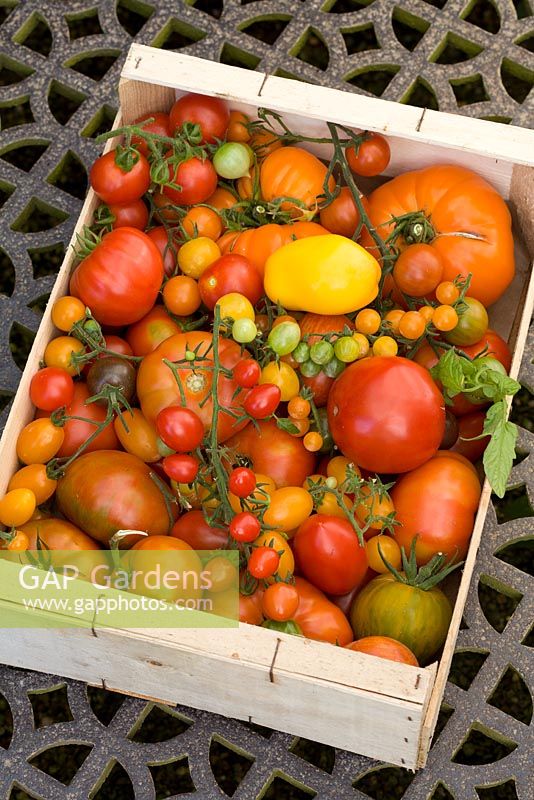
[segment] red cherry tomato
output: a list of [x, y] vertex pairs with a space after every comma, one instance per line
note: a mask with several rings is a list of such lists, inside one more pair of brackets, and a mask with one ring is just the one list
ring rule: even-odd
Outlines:
[[229, 479], [229, 490], [235, 495], [240, 498], [246, 498], [253, 492], [256, 487], [256, 477], [253, 471], [245, 467], [238, 467], [231, 472]]
[[207, 550], [224, 549], [228, 542], [228, 530], [210, 526], [204, 516], [203, 511], [195, 509], [187, 512], [180, 517], [175, 523], [171, 531], [171, 535], [186, 542], [195, 550]]
[[169, 406], [158, 413], [156, 420], [156, 427], [159, 435], [165, 444], [169, 447], [180, 452], [190, 452], [201, 445], [204, 435], [204, 426], [198, 415], [193, 411], [187, 408], [179, 406]]
[[136, 162], [130, 170], [126, 172], [116, 163], [116, 151], [113, 150], [96, 159], [90, 171], [90, 183], [97, 196], [104, 202], [108, 204], [125, 204], [137, 200], [148, 190], [150, 183], [150, 168], [147, 159], [141, 154]]
[[173, 275], [176, 269], [177, 252], [179, 248], [178, 244], [174, 244], [174, 250], [170, 245], [167, 230], [164, 226], [156, 226], [146, 233], [152, 240], [160, 252], [163, 260], [165, 274], [169, 277]]
[[281, 398], [281, 391], [279, 387], [273, 384], [266, 383], [251, 389], [246, 396], [243, 402], [243, 407], [248, 414], [255, 419], [265, 419], [273, 414], [280, 402]]
[[353, 146], [349, 146], [345, 152], [347, 160], [352, 171], [360, 176], [371, 177], [381, 174], [388, 166], [390, 159], [390, 148], [386, 139], [378, 133], [368, 133], [368, 138], [363, 141], [360, 145], [357, 153]]
[[194, 93], [189, 93], [176, 100], [169, 114], [171, 127], [173, 132], [187, 122], [199, 124], [201, 130], [203, 143], [213, 143], [218, 139], [223, 139], [230, 120], [230, 113], [227, 105], [223, 100]]
[[193, 482], [197, 475], [199, 467], [199, 462], [197, 458], [193, 456], [185, 454], [174, 454], [163, 459], [163, 469], [166, 475], [171, 479], [182, 484], [189, 484]]
[[110, 212], [115, 219], [111, 226], [114, 229], [122, 227], [132, 227], [144, 231], [148, 222], [148, 210], [143, 200], [139, 199], [125, 204], [113, 204], [109, 205]]
[[[152, 112], [141, 116], [135, 120], [133, 124], [142, 127], [144, 132], [171, 137], [173, 132], [168, 114], [160, 112]], [[133, 135], [132, 138], [132, 144], [143, 155], [147, 156], [149, 149], [146, 142], [142, 137]], [[148, 119], [154, 120], [147, 124], [142, 124]]]
[[231, 521], [229, 527], [230, 534], [232, 538], [239, 542], [252, 542], [259, 536], [261, 528], [259, 520], [250, 512], [246, 511], [236, 514]]
[[63, 406], [68, 406], [72, 401], [74, 394], [74, 383], [72, 377], [63, 369], [52, 367], [47, 367], [38, 371], [32, 378], [30, 385], [30, 397], [34, 405], [41, 410], [49, 411], [53, 411]]
[[264, 546], [259, 546], [254, 549], [248, 561], [248, 570], [251, 575], [258, 579], [263, 579], [271, 577], [276, 571], [279, 565], [280, 557], [276, 551], [272, 548]]
[[205, 202], [217, 187], [217, 175], [211, 161], [207, 158], [203, 160], [193, 157], [177, 165], [169, 164], [169, 178], [172, 183], [182, 188], [178, 189], [166, 185], [163, 189], [164, 195], [177, 205], [193, 205]]
[[207, 307], [211, 310], [222, 296], [232, 292], [236, 292], [245, 296], [254, 306], [263, 294], [263, 282], [259, 273], [249, 260], [242, 255], [232, 254], [227, 254], [218, 259], [203, 272], [199, 280], [199, 289], [202, 300]]
[[236, 364], [233, 370], [233, 377], [237, 385], [243, 388], [251, 388], [257, 385], [261, 375], [261, 368], [257, 361], [253, 359], [243, 359]]
[[467, 355], [472, 358], [485, 351], [484, 355], [492, 356], [502, 363], [508, 373], [511, 367], [512, 355], [509, 346], [503, 338], [492, 329], [488, 329], [480, 341], [472, 345], [462, 347], [461, 350]]

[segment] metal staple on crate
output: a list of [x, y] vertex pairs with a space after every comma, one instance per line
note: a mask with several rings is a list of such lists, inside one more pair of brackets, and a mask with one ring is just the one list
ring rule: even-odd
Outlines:
[[[468, 0], [268, 0], [260, 3], [163, 0], [72, 0], [68, 3], [31, 0], [0, 0], [0, 196], [2, 224], [0, 230], [0, 388], [7, 400], [16, 389], [29, 332], [37, 329], [39, 301], [50, 291], [57, 266], [81, 206], [84, 173], [99, 150], [91, 137], [112, 118], [121, 63], [132, 40], [173, 49], [184, 47], [191, 54], [335, 87], [378, 94], [385, 98], [531, 126], [534, 28], [530, 0], [479, 0], [479, 14]], [[230, 750], [230, 757], [249, 765], [233, 796], [238, 800], [257, 798], [269, 783], [272, 798], [288, 783], [323, 798], [368, 797], [353, 788], [354, 780], [380, 765], [342, 751], [328, 754], [318, 766], [301, 759], [299, 744], [286, 734], [260, 732], [241, 723], [187, 708], [178, 709], [184, 731], [164, 742], [135, 742], [132, 735], [150, 709], [144, 701], [127, 697], [106, 725], [96, 719], [82, 683], [1, 667], [0, 686], [14, 721], [13, 737], [0, 721], [0, 798], [9, 798], [14, 783], [39, 798], [85, 798], [103, 782], [116, 759], [128, 776], [136, 799], [154, 798], [159, 764], [176, 761], [175, 774], [191, 776], [180, 791], [192, 791], [191, 781], [202, 800], [222, 797], [209, 758], [214, 741]], [[513, 783], [519, 800], [531, 797], [531, 733], [526, 716], [519, 721], [502, 687], [510, 681], [530, 693], [534, 680], [531, 652], [534, 590], [528, 575], [500, 558], [505, 547], [532, 536], [529, 518], [500, 523], [490, 507], [457, 651], [481, 654], [479, 671], [466, 689], [449, 683], [443, 708], [453, 711], [433, 746], [427, 769], [394, 785], [396, 798], [405, 784], [404, 800], [489, 798], [483, 788]], [[69, 742], [92, 747], [68, 786], [28, 762], [38, 753]], [[484, 614], [478, 594], [492, 583], [518, 602], [503, 631], [497, 631]], [[72, 719], [56, 722], [41, 718], [29, 700], [64, 683]], [[514, 469], [511, 486], [523, 486], [531, 506], [534, 502], [533, 433], [521, 430], [520, 451], [527, 456]], [[501, 742], [502, 757], [484, 764], [470, 764], [469, 741], [473, 735]], [[524, 385], [534, 389], [534, 335], [530, 335], [521, 375]], [[9, 714], [0, 706], [0, 718]], [[387, 790], [387, 771], [382, 784]]]

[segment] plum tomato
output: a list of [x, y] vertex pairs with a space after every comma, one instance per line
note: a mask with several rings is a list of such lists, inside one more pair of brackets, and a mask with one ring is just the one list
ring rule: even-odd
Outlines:
[[199, 416], [191, 409], [179, 406], [169, 406], [158, 413], [156, 420], [156, 427], [159, 435], [167, 446], [179, 452], [184, 453], [194, 450], [201, 445], [204, 435], [204, 426]]

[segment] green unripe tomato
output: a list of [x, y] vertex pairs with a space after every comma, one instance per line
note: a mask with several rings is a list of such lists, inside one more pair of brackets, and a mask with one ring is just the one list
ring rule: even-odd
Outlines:
[[310, 350], [309, 346], [304, 342], [300, 342], [292, 353], [293, 359], [298, 363], [302, 364], [309, 360], [309, 356]]
[[320, 373], [322, 367], [310, 359], [301, 364], [300, 371], [303, 376], [310, 378], [314, 377]]
[[467, 307], [464, 311], [460, 313], [457, 325], [450, 331], [445, 334], [445, 338], [449, 343], [460, 346], [465, 346], [477, 343], [484, 335], [488, 329], [489, 321], [486, 309], [477, 299], [470, 297], [465, 297], [464, 301]]
[[237, 142], [227, 142], [219, 147], [213, 157], [213, 165], [218, 175], [224, 178], [232, 180], [240, 178], [248, 175], [253, 162], [253, 154], [251, 148], [245, 144]]
[[344, 363], [334, 356], [323, 368], [323, 372], [330, 378], [336, 378], [344, 371], [345, 367]]
[[254, 322], [254, 321], [248, 318], [240, 318], [242, 319], [235, 320], [232, 326], [232, 337], [236, 342], [244, 344], [252, 342], [255, 338], [257, 334], [257, 327]]
[[299, 343], [301, 336], [300, 326], [295, 322], [288, 321], [280, 324], [275, 327], [270, 331], [267, 342], [268, 346], [272, 349], [274, 353], [280, 356], [287, 355], [293, 352]]
[[334, 348], [327, 340], [322, 340], [314, 343], [310, 348], [310, 357], [313, 362], [319, 365], [326, 365], [334, 356]]
[[342, 362], [346, 363], [350, 363], [354, 361], [358, 358], [360, 351], [358, 343], [352, 336], [341, 336], [334, 344], [334, 352], [337, 359]]

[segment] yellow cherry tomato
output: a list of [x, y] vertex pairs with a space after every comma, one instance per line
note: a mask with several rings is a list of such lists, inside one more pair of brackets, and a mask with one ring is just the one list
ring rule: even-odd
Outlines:
[[328, 461], [327, 468], [327, 476], [336, 478], [338, 485], [342, 484], [347, 478], [347, 468], [350, 466], [355, 473], [361, 477], [361, 473], [357, 465], [356, 465], [349, 459], [343, 456], [335, 456]]
[[73, 337], [67, 336], [60, 336], [50, 341], [45, 350], [44, 355], [45, 366], [62, 368], [69, 373], [69, 375], [74, 376], [79, 374], [79, 369], [73, 362], [72, 355], [83, 352], [85, 348], [82, 342]]
[[287, 532], [299, 527], [310, 515], [313, 509], [313, 501], [311, 495], [304, 488], [296, 486], [291, 486], [278, 489], [271, 495], [269, 506], [265, 512], [263, 520], [265, 524]]
[[133, 407], [131, 411], [123, 411], [120, 417], [116, 417], [113, 424], [117, 436], [124, 449], [147, 463], [159, 461], [161, 457], [157, 446], [158, 435], [154, 426], [145, 418], [140, 409]]
[[[345, 511], [334, 494], [326, 492], [323, 499], [317, 508], [317, 513], [327, 515], [334, 516], [342, 518], [346, 518], [346, 514]], [[344, 502], [349, 511], [353, 506], [353, 501], [346, 495], [344, 495]]]
[[37, 506], [47, 501], [54, 493], [58, 482], [48, 477], [46, 471], [46, 466], [43, 464], [31, 464], [18, 470], [12, 477], [8, 486], [9, 491], [17, 489], [28, 489], [32, 491], [35, 497]]
[[401, 553], [399, 545], [391, 536], [383, 535], [377, 535], [370, 539], [365, 544], [365, 548], [370, 568], [374, 571], [381, 574], [390, 572], [381, 557], [380, 552], [381, 551], [388, 563], [398, 570], [401, 568]]
[[405, 312], [401, 309], [393, 309], [385, 315], [385, 320], [389, 325], [393, 333], [398, 332], [399, 326], [400, 321], [404, 315]]
[[281, 554], [279, 564], [277, 570], [273, 576], [267, 579], [269, 583], [273, 583], [276, 578], [286, 580], [293, 574], [295, 567], [294, 557], [287, 539], [281, 532], [275, 531], [265, 531], [253, 542], [253, 546], [264, 546], [271, 547]]
[[276, 490], [276, 485], [274, 481], [271, 477], [261, 473], [255, 473], [256, 479], [256, 488], [244, 501], [229, 491], [228, 497], [230, 504], [235, 513], [238, 513], [252, 507], [253, 509], [259, 505], [263, 505], [266, 501]]
[[297, 396], [300, 390], [300, 385], [298, 376], [294, 369], [286, 362], [275, 363], [274, 361], [267, 364], [262, 370], [259, 382], [261, 384], [269, 383], [278, 386], [281, 392], [281, 402], [287, 402]]
[[359, 332], [357, 332], [352, 334], [352, 338], [356, 341], [360, 349], [358, 355], [358, 359], [366, 357], [369, 353], [370, 349], [370, 345], [369, 341], [365, 335]]
[[[377, 492], [373, 497], [368, 486], [363, 486], [361, 490], [361, 496], [360, 501], [355, 510], [356, 516], [363, 526], [367, 523], [370, 516], [377, 517], [386, 517], [392, 514], [395, 509], [391, 499], [386, 493], [380, 498]], [[385, 522], [378, 520], [372, 523], [372, 528], [380, 530], [384, 527]]]
[[54, 457], [63, 444], [64, 436], [63, 428], [55, 426], [49, 418], [40, 418], [31, 422], [22, 429], [17, 440], [16, 450], [19, 460], [25, 464], [44, 464]]
[[177, 258], [179, 267], [184, 274], [196, 279], [199, 278], [206, 269], [221, 256], [221, 251], [217, 244], [211, 239], [205, 236], [202, 236], [185, 242], [179, 249]]
[[185, 484], [179, 484], [175, 481], [171, 479], [171, 489], [175, 495], [188, 503], [194, 509], [207, 508], [211, 509], [216, 508], [219, 504], [217, 497], [209, 497], [210, 493], [208, 488], [199, 484], [192, 486]]
[[323, 445], [323, 438], [321, 434], [315, 431], [310, 431], [304, 436], [303, 441], [304, 448], [310, 452], [316, 452], [320, 450]]
[[391, 336], [379, 336], [373, 344], [373, 356], [396, 356], [398, 349], [398, 344]]
[[68, 332], [75, 323], [81, 320], [85, 317], [85, 305], [80, 299], [72, 296], [64, 296], [56, 301], [52, 308], [51, 315], [53, 324], [60, 330]]
[[356, 315], [355, 322], [356, 331], [365, 334], [374, 334], [379, 330], [381, 323], [381, 316], [376, 310], [367, 308], [362, 310]]
[[279, 303], [286, 309], [310, 312], [326, 315], [340, 315], [362, 308], [374, 300], [377, 295], [381, 270], [375, 258], [362, 247], [350, 239], [334, 234], [329, 234], [295, 240], [283, 246], [270, 255], [266, 263], [264, 282], [266, 295], [274, 302]]
[[20, 552], [25, 551], [28, 549], [30, 541], [28, 535], [24, 531], [18, 530], [14, 532], [13, 536], [7, 545], [7, 551]]
[[232, 292], [222, 296], [215, 305], [219, 306], [221, 319], [230, 318], [236, 320], [245, 318], [254, 320], [255, 316], [253, 307], [249, 300], [242, 294], [236, 292]]
[[211, 559], [205, 564], [203, 569], [204, 573], [203, 579], [210, 584], [209, 589], [210, 593], [217, 593], [225, 591], [233, 587], [237, 590], [239, 579], [239, 574], [236, 567], [226, 556], [222, 555]]
[[36, 499], [34, 494], [31, 490], [24, 488], [10, 490], [0, 501], [0, 522], [4, 525], [10, 527], [16, 527], [24, 524], [29, 521], [36, 507]]

